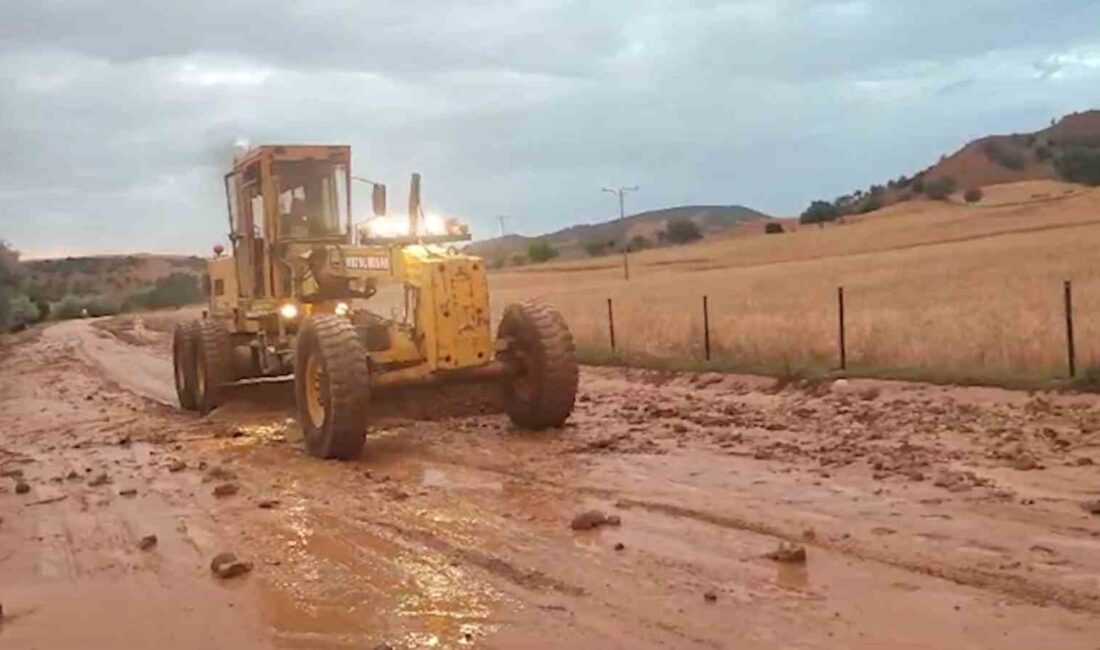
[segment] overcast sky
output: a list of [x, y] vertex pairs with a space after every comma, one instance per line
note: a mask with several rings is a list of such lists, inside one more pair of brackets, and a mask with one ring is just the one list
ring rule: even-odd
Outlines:
[[[641, 185], [628, 199], [628, 212], [689, 203], [742, 204], [778, 215], [796, 214], [806, 203], [917, 170], [976, 135], [1040, 129], [1054, 116], [1100, 106], [1100, 3], [1095, 0], [761, 0], [722, 2], [619, 0], [584, 2], [518, 0], [364, 2], [355, 0], [164, 2], [145, 0], [3, 0], [0, 16], [0, 234], [30, 256], [145, 251], [206, 253], [227, 231], [221, 182], [235, 141], [348, 143], [357, 173], [389, 183], [391, 206], [403, 206], [409, 171], [423, 172], [426, 206], [469, 221], [478, 237], [496, 235], [498, 214], [511, 215], [510, 229], [530, 234], [615, 216], [617, 206], [601, 185]], [[357, 216], [366, 217], [367, 193], [358, 193]]]

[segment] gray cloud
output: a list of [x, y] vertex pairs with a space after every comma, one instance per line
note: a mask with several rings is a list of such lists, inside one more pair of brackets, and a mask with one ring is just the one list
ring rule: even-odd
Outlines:
[[32, 253], [144, 250], [205, 251], [225, 230], [220, 182], [233, 140], [347, 142], [354, 147], [357, 170], [400, 186], [411, 170], [424, 172], [428, 199], [438, 210], [467, 217], [484, 236], [495, 232], [495, 215], [507, 212], [520, 230], [536, 232], [578, 221], [608, 218], [615, 208], [598, 187], [615, 183], [640, 183], [630, 205], [637, 209], [689, 202], [742, 203], [777, 213], [795, 213], [809, 200], [914, 170], [975, 135], [1040, 127], [1055, 115], [1100, 104], [1100, 6], [1091, 1], [871, 1], [601, 2], [364, 3], [339, 0], [278, 4], [239, 0], [205, 3], [87, 2], [9, 2], [0, 32], [0, 234]]

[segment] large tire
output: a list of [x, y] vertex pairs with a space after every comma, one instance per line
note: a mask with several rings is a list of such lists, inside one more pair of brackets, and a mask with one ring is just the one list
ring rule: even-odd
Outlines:
[[210, 319], [204, 319], [199, 322], [195, 349], [196, 367], [195, 392], [195, 407], [202, 414], [209, 413], [223, 402], [227, 385], [234, 380], [231, 340], [228, 331], [220, 322]]
[[536, 430], [562, 426], [573, 410], [578, 384], [578, 371], [573, 338], [564, 319], [558, 310], [549, 304], [528, 300], [510, 305], [506, 308], [498, 329], [498, 338], [509, 340], [508, 349], [501, 353], [507, 365], [512, 365], [516, 372], [505, 377], [503, 385], [503, 397], [505, 410], [515, 425], [522, 428]]
[[298, 334], [296, 355], [295, 386], [298, 420], [303, 430], [306, 447], [311, 455], [321, 458], [350, 459], [358, 456], [365, 442], [366, 420], [370, 395], [370, 378], [367, 354], [353, 324], [344, 317], [322, 313], [308, 319]]
[[199, 328], [199, 324], [195, 321], [189, 321], [175, 325], [173, 337], [173, 359], [175, 386], [179, 404], [184, 410], [195, 410], [197, 405], [196, 390], [196, 348]]

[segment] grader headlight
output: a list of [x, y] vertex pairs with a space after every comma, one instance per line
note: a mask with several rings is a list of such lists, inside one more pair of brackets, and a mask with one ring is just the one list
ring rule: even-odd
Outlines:
[[290, 303], [286, 303], [279, 307], [279, 312], [282, 317], [287, 320], [293, 320], [298, 317], [299, 311], [297, 305]]

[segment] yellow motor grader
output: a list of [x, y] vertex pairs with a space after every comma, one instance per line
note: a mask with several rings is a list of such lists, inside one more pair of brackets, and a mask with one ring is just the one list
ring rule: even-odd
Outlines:
[[[473, 381], [499, 384], [503, 408], [518, 427], [535, 429], [561, 426], [573, 410], [578, 380], [573, 341], [564, 319], [553, 306], [531, 300], [506, 306], [494, 337], [484, 261], [456, 250], [454, 243], [471, 239], [464, 224], [425, 213], [421, 205], [419, 175], [412, 175], [407, 215], [386, 215], [386, 186], [352, 176], [350, 146], [272, 145], [253, 148], [238, 156], [224, 180], [230, 229], [231, 252], [216, 247], [204, 280], [210, 307], [202, 319], [180, 324], [174, 332], [173, 353], [176, 388], [181, 407], [207, 413], [224, 401], [227, 387], [243, 380], [293, 374], [298, 418], [309, 453], [322, 458], [355, 458], [364, 444], [373, 388]], [[354, 179], [370, 183], [373, 218], [357, 225], [352, 220], [351, 186]]]

